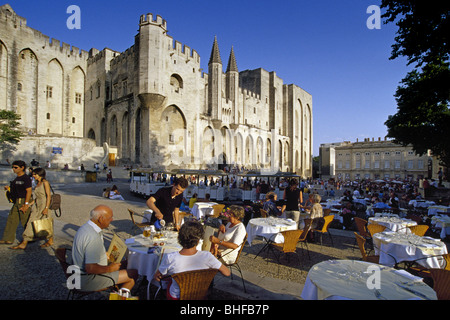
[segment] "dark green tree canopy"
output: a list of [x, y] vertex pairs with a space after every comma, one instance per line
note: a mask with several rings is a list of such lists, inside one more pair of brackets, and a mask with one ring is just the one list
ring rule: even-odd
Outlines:
[[408, 64], [415, 64], [415, 69], [407, 74], [396, 91], [397, 113], [388, 117], [385, 123], [388, 129], [388, 137], [393, 138], [395, 142], [405, 145], [411, 144], [415, 152], [419, 154], [424, 154], [429, 150], [440, 159], [442, 165], [450, 167], [450, 113], [449, 109], [450, 91], [449, 47], [448, 38], [450, 34], [449, 12], [450, 2], [414, 0], [402, 1], [382, 0], [382, 7], [387, 10], [383, 15], [386, 23], [395, 22], [398, 27], [396, 42], [392, 47], [392, 53], [391, 60], [404, 55], [408, 60]]
[[23, 133], [18, 129], [19, 125], [20, 115], [19, 115], [12, 111], [4, 110], [0, 110], [0, 145], [4, 148], [8, 144], [13, 145], [19, 143]]

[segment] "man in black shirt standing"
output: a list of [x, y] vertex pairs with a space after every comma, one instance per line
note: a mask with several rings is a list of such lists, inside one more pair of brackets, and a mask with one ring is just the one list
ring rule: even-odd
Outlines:
[[[12, 244], [16, 237], [16, 232], [19, 222], [21, 223], [24, 229], [25, 229], [27, 223], [31, 212], [29, 203], [32, 196], [32, 183], [30, 177], [25, 173], [26, 167], [26, 162], [19, 160], [13, 162], [12, 166], [13, 172], [18, 176], [11, 182], [10, 189], [14, 204], [9, 213], [3, 235], [2, 240], [0, 240], [0, 244]], [[4, 189], [8, 189], [6, 185]]]
[[167, 223], [173, 222], [178, 230], [181, 226], [181, 222], [179, 216], [179, 209], [181, 205], [183, 197], [183, 191], [188, 187], [188, 182], [185, 178], [181, 177], [176, 179], [173, 186], [159, 189], [154, 195], [150, 196], [146, 203], [147, 205], [153, 212], [150, 222], [154, 223], [158, 220], [163, 219]]

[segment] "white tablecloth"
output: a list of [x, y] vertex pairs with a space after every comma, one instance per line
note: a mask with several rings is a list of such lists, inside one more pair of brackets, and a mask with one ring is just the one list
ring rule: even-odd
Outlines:
[[374, 223], [385, 226], [387, 228], [386, 231], [391, 231], [403, 233], [411, 233], [410, 229], [407, 227], [417, 225], [417, 222], [412, 220], [399, 218], [397, 217], [371, 217], [368, 221], [369, 224], [374, 224]]
[[193, 206], [191, 210], [191, 212], [195, 218], [200, 219], [206, 217], [204, 216], [212, 215], [214, 212], [213, 206], [217, 204], [218, 203], [212, 202], [196, 202]]
[[417, 259], [421, 259], [416, 262], [427, 268], [442, 268], [443, 259], [431, 256], [447, 254], [447, 247], [441, 240], [428, 237], [421, 237], [414, 234], [406, 234], [389, 231], [384, 231], [373, 235], [373, 241], [375, 249], [375, 254], [380, 256], [379, 263], [388, 266], [394, 266], [395, 262], [409, 261], [413, 261]]
[[246, 228], [248, 236], [247, 240], [250, 246], [253, 240], [256, 236], [261, 236], [265, 238], [273, 241], [276, 243], [280, 243], [284, 242], [284, 238], [279, 232], [289, 230], [294, 230], [298, 228], [298, 226], [296, 222], [290, 219], [285, 219], [273, 217], [269, 217], [267, 218], [255, 218], [250, 220]]
[[[146, 276], [148, 280], [152, 279], [158, 265], [159, 259], [160, 261], [161, 252], [164, 252], [164, 254], [181, 250], [183, 248], [178, 244], [177, 237], [178, 233], [173, 231], [166, 231], [167, 236], [159, 239], [152, 239], [144, 237], [142, 234], [128, 239], [125, 242], [128, 248], [128, 259], [127, 269], [136, 269], [139, 275]], [[201, 251], [203, 241], [202, 240], [196, 248]], [[155, 246], [152, 244], [159, 243], [164, 242], [163, 246]]]
[[419, 200], [410, 200], [409, 203], [409, 205], [411, 205], [416, 208], [420, 207], [421, 208], [427, 208], [431, 206], [435, 205], [435, 202], [431, 201]]
[[431, 218], [431, 223], [435, 228], [440, 229], [441, 229], [440, 236], [443, 239], [447, 238], [445, 237], [450, 234], [450, 217], [446, 215], [436, 215]]
[[450, 211], [450, 207], [445, 206], [433, 205], [428, 207], [428, 215], [430, 216], [438, 214], [438, 212], [445, 212], [449, 213]]
[[[402, 288], [402, 286], [425, 295], [427, 299], [436, 300], [436, 293], [419, 278], [414, 276], [403, 270], [398, 270], [376, 264], [353, 260], [328, 260], [317, 264], [312, 267], [307, 276], [301, 295], [304, 300], [374, 300], [378, 299], [395, 300], [411, 300], [422, 299], [422, 297]], [[379, 272], [379, 286], [371, 288], [368, 284], [375, 285], [374, 277], [377, 272]], [[380, 294], [377, 298], [376, 292]]]

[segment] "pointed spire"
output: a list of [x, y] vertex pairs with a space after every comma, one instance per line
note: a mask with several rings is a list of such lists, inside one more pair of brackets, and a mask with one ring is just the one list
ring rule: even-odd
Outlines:
[[218, 63], [222, 64], [222, 62], [220, 56], [219, 47], [217, 42], [217, 38], [215, 35], [213, 46], [211, 53], [210, 60], [209, 59], [209, 64], [212, 63]]
[[231, 48], [231, 52], [230, 54], [227, 68], [226, 72], [230, 72], [230, 71], [234, 72], [238, 72], [238, 70], [235, 56], [233, 47]]

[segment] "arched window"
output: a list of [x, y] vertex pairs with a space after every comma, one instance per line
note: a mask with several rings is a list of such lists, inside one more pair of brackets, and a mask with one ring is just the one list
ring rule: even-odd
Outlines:
[[172, 74], [170, 80], [170, 85], [173, 87], [174, 91], [178, 93], [183, 87], [183, 81], [181, 77], [177, 74]]

